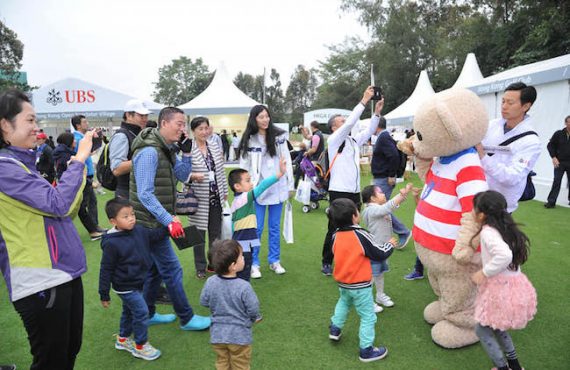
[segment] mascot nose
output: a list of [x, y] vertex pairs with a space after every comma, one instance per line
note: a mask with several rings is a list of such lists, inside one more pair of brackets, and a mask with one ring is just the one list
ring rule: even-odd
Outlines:
[[422, 136], [420, 132], [418, 132], [420, 131], [416, 132], [416, 136], [420, 142], [421, 140], [422, 142]]

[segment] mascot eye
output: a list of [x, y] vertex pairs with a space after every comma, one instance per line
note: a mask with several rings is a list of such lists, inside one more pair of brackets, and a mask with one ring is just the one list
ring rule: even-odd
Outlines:
[[416, 135], [419, 141], [422, 141], [422, 136], [420, 132], [418, 132], [420, 131], [416, 132]]

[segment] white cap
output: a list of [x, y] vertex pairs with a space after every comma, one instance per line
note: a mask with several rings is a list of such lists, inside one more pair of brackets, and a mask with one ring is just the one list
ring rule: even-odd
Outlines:
[[136, 99], [130, 99], [126, 104], [124, 110], [124, 112], [135, 112], [142, 115], [147, 115], [151, 113], [151, 111], [147, 108], [145, 106], [142, 100]]

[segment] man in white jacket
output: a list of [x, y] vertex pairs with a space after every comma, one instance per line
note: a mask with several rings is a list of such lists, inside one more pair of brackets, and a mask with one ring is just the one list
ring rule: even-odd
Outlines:
[[[507, 209], [510, 214], [517, 209], [519, 200], [525, 188], [528, 174], [533, 169], [541, 151], [541, 143], [531, 124], [531, 117], [527, 114], [537, 97], [536, 89], [521, 82], [510, 84], [506, 89], [502, 99], [501, 110], [502, 118], [490, 121], [487, 133], [481, 144], [477, 144], [476, 148], [480, 156], [490, 190], [499, 191], [507, 199]], [[526, 132], [532, 132], [513, 141], [509, 144], [504, 146], [498, 145], [505, 141]]]
[[[349, 198], [360, 208], [361, 203], [360, 192], [360, 146], [366, 142], [377, 129], [382, 109], [384, 105], [384, 97], [376, 103], [374, 114], [367, 129], [358, 133], [354, 136], [350, 136], [351, 131], [358, 121], [361, 115], [374, 94], [373, 87], [369, 86], [364, 92], [362, 99], [354, 109], [348, 118], [338, 115], [331, 117], [328, 124], [332, 132], [328, 139], [328, 154], [330, 171], [329, 192], [329, 202], [341, 198]], [[329, 277], [332, 273], [332, 263], [333, 259], [332, 244], [332, 235], [335, 228], [329, 220], [328, 229], [323, 245], [321, 273]]]

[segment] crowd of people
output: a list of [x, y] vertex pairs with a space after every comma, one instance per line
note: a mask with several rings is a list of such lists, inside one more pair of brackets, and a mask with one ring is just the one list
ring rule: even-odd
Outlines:
[[[264, 265], [260, 261], [261, 238], [267, 213], [268, 245], [267, 268], [279, 276], [286, 273], [281, 259], [280, 236], [283, 204], [294, 194], [295, 178], [286, 133], [273, 124], [269, 109], [261, 104], [252, 108], [241, 141], [234, 132], [231, 138], [214, 135], [208, 117], [196, 117], [189, 123], [193, 139], [189, 140], [185, 112], [172, 106], [161, 109], [156, 127], [147, 127], [150, 111], [138, 100], [128, 101], [120, 128], [108, 142], [111, 168], [117, 180], [115, 195], [104, 208], [112, 228], [106, 231], [99, 226], [96, 197], [93, 188], [94, 170], [91, 155], [101, 141], [84, 116], [78, 115], [70, 119], [75, 132], [59, 135], [55, 149], [51, 149], [46, 135], [37, 126], [34, 110], [27, 96], [14, 89], [0, 94], [0, 173], [9, 174], [0, 179], [0, 263], [11, 300], [27, 331], [33, 358], [32, 369], [72, 369], [81, 346], [83, 327], [83, 289], [81, 276], [86, 270], [86, 256], [73, 220], [76, 214], [92, 240], [102, 239], [99, 290], [102, 307], [110, 307], [112, 289], [120, 298], [123, 306], [115, 348], [149, 361], [158, 358], [162, 353], [148, 342], [148, 325], [179, 321], [180, 330], [209, 330], [218, 369], [248, 369], [251, 363], [252, 325], [262, 320], [259, 302], [248, 280], [261, 278]], [[332, 133], [326, 140], [316, 123], [304, 135], [310, 143], [300, 157], [315, 161], [327, 154], [330, 164], [328, 226], [322, 249], [321, 273], [338, 281], [340, 296], [330, 321], [329, 339], [339, 341], [350, 308], [354, 306], [360, 318], [359, 359], [366, 363], [384, 358], [389, 353], [385, 346], [374, 346], [376, 314], [395, 304], [384, 287], [384, 276], [392, 250], [405, 247], [413, 237], [411, 230], [392, 214], [410, 195], [419, 203], [422, 190], [406, 183], [393, 198], [399, 152], [382, 116], [384, 98], [376, 102], [368, 128], [354, 135], [350, 133], [375, 93], [369, 86], [348, 118], [336, 114], [327, 122]], [[533, 130], [527, 113], [537, 97], [535, 88], [516, 82], [505, 89], [502, 107], [502, 118], [491, 122], [485, 139], [472, 150], [480, 158], [490, 190], [477, 194], [473, 200], [474, 217], [479, 226], [483, 266], [471, 279], [480, 287], [476, 308], [477, 334], [497, 369], [521, 369], [507, 329], [524, 327], [537, 303], [533, 288], [518, 268], [527, 260], [529, 241], [512, 219], [528, 177], [540, 153], [540, 140]], [[190, 185], [198, 198], [197, 212], [187, 219], [209, 243], [194, 248], [195, 277], [206, 280], [199, 303], [210, 308], [211, 316], [195, 315], [182, 285], [182, 267], [169, 239], [183, 238], [185, 231], [176, 209], [177, 182]], [[557, 198], [564, 170], [568, 174], [570, 117], [566, 117], [566, 129], [554, 134], [548, 147], [555, 169], [555, 182], [545, 207], [551, 208]], [[373, 134], [377, 136], [372, 157], [373, 184], [361, 189], [360, 148]], [[508, 311], [518, 321], [516, 326], [506, 325], [500, 308], [487, 303], [504, 294], [516, 295], [527, 311]], [[231, 210], [232, 239], [221, 240], [222, 211], [230, 189], [234, 194]], [[163, 286], [176, 314], [158, 314], [155, 309]], [[240, 167], [225, 175], [224, 166], [232, 149]], [[425, 275], [419, 258], [407, 280], [421, 279]], [[507, 139], [517, 136], [506, 151], [497, 149]], [[514, 292], [504, 292], [504, 280], [513, 281]]]

